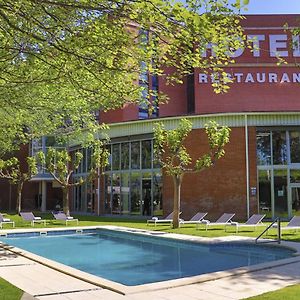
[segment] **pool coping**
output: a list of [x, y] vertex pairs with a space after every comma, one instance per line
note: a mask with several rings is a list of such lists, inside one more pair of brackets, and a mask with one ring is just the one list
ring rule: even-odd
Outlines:
[[[6, 245], [0, 242], [0, 247], [13, 253], [24, 257], [65, 274], [95, 285], [115, 292], [124, 295], [146, 292], [182, 286], [210, 281], [222, 278], [241, 275], [247, 273], [295, 263], [300, 261], [300, 243], [283, 241], [277, 247], [287, 247], [296, 251], [295, 256], [293, 257], [265, 263], [222, 271], [182, 278], [133, 286], [128, 286], [94, 275], [85, 272], [52, 260], [40, 256], [19, 248]], [[77, 231], [95, 229], [108, 229], [123, 232], [139, 234], [149, 236], [159, 236], [164, 238], [212, 244], [228, 242], [244, 242], [255, 243], [255, 238], [239, 236], [231, 236], [212, 238], [199, 237], [195, 236], [140, 229], [135, 229], [126, 227], [107, 225], [102, 226], [69, 227], [59, 228], [41, 228], [19, 229], [1, 231], [0, 237], [10, 233], [45, 233], [49, 231]]]

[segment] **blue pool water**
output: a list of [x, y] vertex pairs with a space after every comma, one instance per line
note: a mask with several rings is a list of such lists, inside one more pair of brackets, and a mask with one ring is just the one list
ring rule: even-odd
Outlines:
[[16, 235], [12, 237], [1, 238], [2, 242], [18, 247], [39, 255], [92, 274], [127, 285], [135, 285], [191, 276], [261, 263], [291, 257], [294, 252], [289, 249], [259, 245], [235, 243], [202, 244], [183, 241], [176, 241], [169, 239], [105, 230], [98, 230], [88, 234], [75, 234], [43, 236], [20, 237]]

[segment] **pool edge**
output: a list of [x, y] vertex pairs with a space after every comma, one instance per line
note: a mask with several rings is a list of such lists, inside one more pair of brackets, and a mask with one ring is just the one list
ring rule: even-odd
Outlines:
[[[279, 247], [287, 247], [297, 251], [295, 257], [244, 267], [236, 268], [224, 271], [220, 271], [211, 273], [164, 281], [133, 286], [128, 286], [96, 276], [63, 264], [40, 256], [19, 248], [0, 243], [0, 247], [15, 254], [19, 255], [65, 274], [97, 286], [124, 295], [159, 290], [205, 282], [228, 277], [241, 275], [246, 273], [253, 272], [280, 266], [291, 264], [296, 262], [300, 262], [300, 247], [299, 243], [283, 241]], [[160, 236], [177, 240], [184, 240], [196, 242], [216, 243], [233, 242], [245, 242], [254, 243], [255, 239], [250, 237], [230, 236], [218, 238], [207, 238], [185, 235], [170, 233], [160, 232]], [[158, 235], [157, 231], [154, 232], [150, 230], [138, 229], [134, 229], [125, 227], [105, 225], [107, 226], [69, 227], [66, 230], [95, 229], [109, 229], [145, 235]], [[65, 228], [35, 228], [37, 229], [23, 230], [17, 230], [21, 233], [28, 232], [65, 231]], [[6, 233], [16, 233], [16, 230], [7, 230]]]

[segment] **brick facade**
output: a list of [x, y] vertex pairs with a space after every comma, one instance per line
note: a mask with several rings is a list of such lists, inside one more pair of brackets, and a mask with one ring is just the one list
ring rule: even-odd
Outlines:
[[[199, 173], [190, 174], [186, 174], [183, 180], [181, 191], [181, 209], [183, 218], [187, 219], [194, 215], [196, 211], [207, 211], [209, 218], [214, 219], [218, 218], [223, 212], [231, 212], [236, 213], [236, 219], [245, 219], [247, 216], [246, 165], [245, 142], [245, 128], [232, 128], [230, 139], [230, 143], [226, 145], [225, 149], [226, 153], [214, 166]], [[186, 145], [193, 159], [196, 159], [198, 155], [207, 151], [207, 140], [204, 130], [193, 130], [191, 134], [187, 140]], [[249, 140], [249, 163], [250, 187], [256, 187], [256, 177], [255, 128], [248, 128]], [[164, 176], [163, 187], [164, 210], [165, 214], [172, 211], [173, 191], [173, 184], [172, 179], [168, 176]], [[257, 199], [255, 195], [250, 198], [250, 213], [257, 213]]]

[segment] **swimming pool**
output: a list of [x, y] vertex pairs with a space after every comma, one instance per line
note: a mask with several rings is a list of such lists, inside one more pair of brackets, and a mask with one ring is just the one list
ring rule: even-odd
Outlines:
[[138, 285], [192, 276], [257, 264], [292, 257], [295, 251], [286, 248], [240, 243], [216, 243], [202, 244], [198, 242], [185, 241], [114, 231], [103, 229], [86, 231], [82, 234], [75, 234], [75, 231], [57, 233], [49, 231], [47, 235], [36, 234], [29, 236], [16, 234], [6, 238], [1, 238], [2, 242], [20, 248], [91, 274], [129, 286]]

